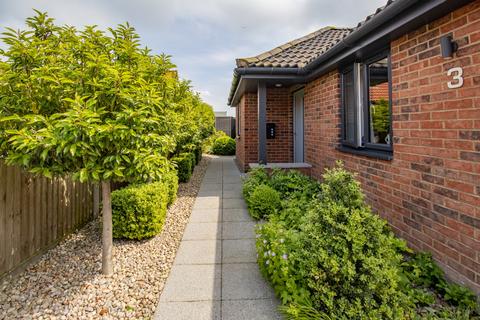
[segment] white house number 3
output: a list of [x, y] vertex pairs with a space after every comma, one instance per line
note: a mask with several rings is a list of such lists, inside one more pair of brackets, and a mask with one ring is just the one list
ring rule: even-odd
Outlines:
[[463, 69], [460, 67], [452, 67], [454, 68], [450, 68], [447, 72], [447, 76], [451, 76], [452, 77], [452, 81], [447, 81], [448, 88], [452, 89], [459, 88], [463, 86], [464, 79], [463, 78]]

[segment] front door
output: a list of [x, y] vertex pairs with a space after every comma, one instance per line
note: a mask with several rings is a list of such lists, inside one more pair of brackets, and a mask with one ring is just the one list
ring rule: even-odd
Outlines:
[[304, 93], [302, 89], [294, 94], [294, 104], [293, 109], [294, 119], [294, 162], [299, 163], [304, 162]]

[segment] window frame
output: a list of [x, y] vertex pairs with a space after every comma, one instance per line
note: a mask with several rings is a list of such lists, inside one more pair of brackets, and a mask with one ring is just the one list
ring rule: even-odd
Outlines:
[[[364, 101], [364, 124], [363, 137], [365, 149], [373, 149], [381, 151], [393, 152], [392, 106], [392, 93], [391, 60], [390, 50], [385, 50], [371, 57], [361, 63], [365, 66], [363, 74], [363, 84], [362, 88], [364, 95], [363, 97]], [[368, 66], [370, 64], [381, 59], [382, 58], [387, 58], [387, 74], [388, 80], [389, 102], [389, 111], [390, 133], [390, 143], [388, 144], [373, 143], [369, 141], [370, 139], [370, 92], [369, 88], [370, 80]]]
[[[357, 144], [346, 140], [346, 132], [347, 128], [346, 123], [345, 95], [345, 77], [348, 72], [352, 72], [353, 80], [353, 87], [355, 87], [355, 78], [354, 65], [352, 64], [347, 66], [340, 71], [341, 79], [341, 119], [342, 123], [341, 127], [342, 131], [341, 138], [341, 145], [346, 146], [353, 148], [358, 148]], [[358, 125], [359, 124], [355, 123], [354, 130], [354, 141], [358, 141]], [[357, 117], [358, 110], [355, 111], [355, 117]], [[355, 107], [357, 110], [356, 104]], [[353, 94], [355, 95], [355, 91]]]
[[[393, 152], [393, 134], [392, 99], [392, 89], [391, 58], [390, 49], [387, 48], [370, 55], [365, 59], [357, 60], [345, 65], [339, 69], [340, 77], [340, 91], [341, 125], [340, 150], [346, 152], [350, 152], [382, 159], [391, 160]], [[370, 136], [369, 128], [370, 122], [369, 80], [369, 70], [368, 65], [376, 61], [382, 58], [387, 58], [388, 74], [389, 106], [390, 135], [391, 139], [389, 145], [369, 142]], [[345, 92], [345, 74], [351, 71], [353, 72], [354, 90], [356, 119], [355, 128], [354, 126], [356, 144], [346, 140], [346, 132], [347, 128], [346, 123]], [[361, 135], [360, 140], [357, 134]], [[356, 74], [358, 69], [360, 74]], [[358, 81], [361, 82], [359, 86]]]

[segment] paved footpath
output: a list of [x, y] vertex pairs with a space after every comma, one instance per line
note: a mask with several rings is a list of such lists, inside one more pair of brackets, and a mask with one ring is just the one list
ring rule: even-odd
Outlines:
[[239, 172], [232, 157], [219, 157], [211, 161], [204, 178], [175, 260], [155, 314], [154, 319], [171, 320], [169, 319], [181, 320], [185, 319], [206, 320], [220, 319], [227, 320], [264, 320], [281, 319], [277, 310], [278, 302], [272, 290], [262, 277], [256, 262], [254, 223], [247, 211], [241, 192], [242, 184]]

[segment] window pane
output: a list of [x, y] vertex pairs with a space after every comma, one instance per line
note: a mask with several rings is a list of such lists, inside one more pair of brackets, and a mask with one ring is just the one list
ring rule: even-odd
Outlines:
[[386, 144], [391, 144], [390, 127], [390, 103], [388, 69], [388, 58], [383, 58], [369, 65], [369, 140], [371, 143]]
[[353, 71], [349, 71], [343, 74], [343, 85], [344, 93], [343, 91], [344, 105], [344, 139], [348, 142], [354, 144], [355, 142], [355, 109], [354, 86], [354, 78]]

